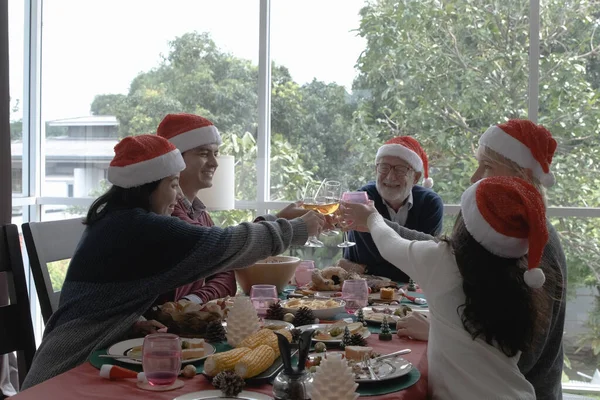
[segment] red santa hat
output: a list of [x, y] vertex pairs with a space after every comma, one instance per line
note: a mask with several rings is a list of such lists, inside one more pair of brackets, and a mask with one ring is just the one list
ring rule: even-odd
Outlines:
[[181, 153], [199, 146], [210, 144], [222, 145], [222, 141], [221, 137], [217, 129], [212, 122], [207, 119], [197, 115], [181, 113], [175, 114], [168, 114], [160, 123], [157, 130], [157, 135], [165, 138], [175, 145], [179, 149]]
[[378, 162], [381, 157], [388, 156], [398, 157], [405, 161], [416, 171], [422, 173], [425, 179], [424, 180], [423, 186], [429, 188], [433, 187], [433, 180], [429, 177], [428, 164], [428, 158], [418, 141], [411, 137], [407, 136], [399, 136], [391, 139], [378, 149], [376, 157], [376, 162]]
[[544, 203], [541, 195], [536, 188], [521, 178], [499, 176], [483, 179], [474, 184], [465, 191], [461, 198], [461, 211], [467, 229], [474, 239], [490, 252], [500, 257], [509, 258], [519, 258], [528, 253], [528, 269], [524, 274], [524, 280], [529, 287], [536, 288], [542, 287], [545, 281], [545, 276], [542, 270], [538, 267], [541, 259], [544, 247], [548, 240]]
[[114, 185], [124, 188], [136, 187], [174, 175], [185, 169], [185, 163], [179, 150], [165, 139], [159, 136], [145, 135], [125, 137], [114, 147], [115, 155], [108, 169], [108, 180]]
[[534, 175], [544, 187], [551, 187], [555, 182], [554, 176], [550, 170], [550, 166], [555, 151], [557, 147], [557, 143], [547, 129], [528, 120], [513, 119], [505, 123], [488, 128], [479, 140], [479, 145], [487, 147], [519, 165], [520, 167], [531, 169]]

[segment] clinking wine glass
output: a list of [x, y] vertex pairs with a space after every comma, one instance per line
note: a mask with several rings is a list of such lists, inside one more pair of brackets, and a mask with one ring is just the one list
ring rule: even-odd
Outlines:
[[[363, 191], [356, 191], [354, 192], [344, 192], [341, 197], [343, 202], [352, 203], [367, 204], [369, 200], [367, 193]], [[342, 248], [349, 247], [356, 245], [356, 243], [348, 240], [347, 226], [352, 225], [353, 221], [350, 221], [342, 219], [340, 222], [343, 232], [344, 236], [344, 241], [337, 246]]]
[[[309, 182], [303, 194], [303, 208], [318, 212], [323, 215], [329, 215], [335, 213], [339, 207], [339, 191], [331, 190], [328, 191], [327, 180], [320, 183], [315, 183]], [[324, 247], [324, 244], [318, 240], [316, 236], [311, 236], [306, 243], [305, 246], [310, 247]]]
[[[323, 192], [325, 202], [329, 205], [333, 205], [337, 204], [337, 207], [330, 213], [326, 216], [332, 217], [339, 207], [339, 201], [341, 197], [342, 191], [342, 184], [338, 181], [329, 180], [324, 183]], [[328, 229], [321, 232], [322, 235], [327, 236], [334, 236], [339, 234], [338, 230], [332, 229]], [[328, 209], [332, 209], [336, 206], [329, 206]]]

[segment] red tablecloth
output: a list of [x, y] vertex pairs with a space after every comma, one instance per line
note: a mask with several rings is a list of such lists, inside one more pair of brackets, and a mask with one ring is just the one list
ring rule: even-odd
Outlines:
[[[181, 378], [185, 381], [184, 388], [167, 392], [150, 392], [138, 389], [134, 380], [112, 381], [100, 378], [98, 369], [94, 368], [91, 364], [85, 363], [69, 371], [9, 398], [16, 400], [43, 400], [59, 399], [63, 400], [100, 399], [144, 399], [148, 398], [170, 400], [182, 394], [204, 390], [215, 390], [202, 374], [190, 380]], [[378, 340], [378, 335], [374, 334], [368, 338], [368, 345], [378, 352], [384, 354], [406, 348], [411, 348], [412, 352], [404, 357], [415, 365], [421, 373], [421, 378], [416, 384], [405, 390], [380, 396], [370, 396], [369, 399], [408, 399], [415, 400], [426, 399], [427, 393], [427, 343], [394, 337], [393, 341], [387, 342]], [[247, 386], [245, 390], [260, 392], [272, 396], [272, 385], [265, 384], [257, 387]]]

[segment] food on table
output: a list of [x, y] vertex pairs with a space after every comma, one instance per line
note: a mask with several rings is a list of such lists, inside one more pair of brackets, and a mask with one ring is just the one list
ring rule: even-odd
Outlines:
[[186, 360], [204, 357], [205, 355], [205, 349], [203, 348], [194, 348], [192, 349], [186, 349], [182, 350], [182, 360]]
[[212, 382], [213, 386], [214, 386], [222, 392], [225, 397], [235, 398], [240, 393], [245, 385], [245, 381], [238, 375], [232, 371], [225, 371], [220, 373], [215, 376]]
[[394, 298], [395, 292], [393, 288], [381, 288], [380, 293], [380, 299], [383, 300], [393, 300]]
[[192, 341], [182, 340], [181, 342], [181, 346], [182, 350], [189, 349], [194, 349], [199, 348], [204, 349], [204, 345], [205, 341], [202, 339], [197, 340], [199, 341], [190, 342]]
[[253, 377], [267, 370], [273, 363], [276, 357], [273, 348], [267, 345], [259, 345], [241, 358], [235, 367], [235, 372], [240, 376], [245, 379]]
[[356, 346], [346, 346], [345, 351], [345, 355], [348, 360], [353, 360], [359, 362], [363, 360], [365, 356], [371, 356], [373, 349], [372, 347]]
[[322, 353], [322, 352], [326, 352], [327, 348], [325, 344], [326, 343], [321, 342], [317, 342], [314, 347], [315, 352]]
[[364, 326], [360, 322], [352, 323], [348, 323], [344, 321], [339, 321], [329, 326], [325, 329], [316, 330], [313, 336], [314, 340], [337, 340], [341, 339], [344, 334], [345, 328], [348, 328], [350, 334], [360, 334]]
[[364, 265], [354, 263], [345, 259], [341, 259], [333, 266], [327, 267], [321, 270], [317, 269], [313, 270], [310, 283], [305, 287], [300, 288], [295, 292], [307, 296], [313, 296], [316, 291], [334, 291], [338, 292], [342, 290], [343, 282], [349, 279], [365, 279], [371, 292], [377, 292], [384, 288], [388, 287], [397, 288], [397, 283], [390, 280], [391, 279], [364, 274], [365, 270]]
[[141, 346], [135, 346], [130, 349], [127, 353], [127, 356], [134, 358], [141, 358], [142, 356], [142, 348], [143, 346], [139, 345]]
[[290, 313], [286, 313], [283, 318], [284, 321], [290, 323], [292, 323], [295, 317], [294, 314]]
[[197, 304], [189, 302], [168, 302], [160, 306], [154, 307], [144, 315], [148, 320], [153, 319], [163, 324], [168, 328], [168, 332], [186, 336], [199, 337], [204, 337], [209, 323], [213, 321], [221, 321], [225, 317], [226, 309], [226, 303], [224, 299], [220, 299], [203, 304]]
[[340, 302], [333, 299], [291, 299], [284, 303], [284, 308], [291, 309], [299, 309], [303, 307], [307, 308], [311, 310], [318, 310], [332, 308], [340, 307]]
[[[251, 349], [255, 349], [261, 345], [266, 345], [272, 348], [275, 354], [275, 358], [279, 357], [279, 349], [277, 335], [275, 335], [274, 331], [269, 329], [261, 329], [248, 337], [239, 343], [237, 347], [246, 347]], [[292, 339], [292, 334], [286, 329], [281, 329], [276, 332], [283, 334], [291, 343]]]
[[293, 324], [297, 327], [311, 324], [315, 322], [315, 318], [314, 314], [312, 310], [306, 307], [300, 307], [296, 313], [294, 317]]
[[253, 350], [249, 348], [244, 347], [242, 348], [237, 348], [224, 352], [213, 354], [206, 359], [204, 365], [204, 372], [210, 376], [214, 376], [223, 371], [232, 371], [241, 358]]
[[348, 271], [341, 267], [333, 266], [331, 267], [327, 267], [323, 269], [314, 269], [311, 276], [311, 281], [308, 285], [308, 289], [315, 291], [341, 291], [344, 280], [355, 279], [360, 279], [360, 276], [356, 273]]
[[400, 306], [394, 311], [394, 315], [401, 317], [404, 317], [408, 315], [412, 312], [412, 310], [409, 306], [403, 305]]
[[195, 365], [189, 364], [185, 366], [180, 373], [183, 377], [188, 378], [192, 378], [196, 376], [197, 372]]

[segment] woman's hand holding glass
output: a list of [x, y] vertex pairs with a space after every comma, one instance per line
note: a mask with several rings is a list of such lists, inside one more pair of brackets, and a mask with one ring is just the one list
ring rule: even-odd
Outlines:
[[378, 212], [374, 205], [373, 201], [369, 200], [366, 204], [343, 201], [341, 205], [341, 218], [342, 224], [346, 230], [354, 230], [364, 232], [368, 232], [367, 220], [373, 214]]
[[300, 217], [306, 224], [309, 237], [314, 237], [318, 236], [322, 229], [325, 223], [325, 216], [313, 211], [309, 211]]

